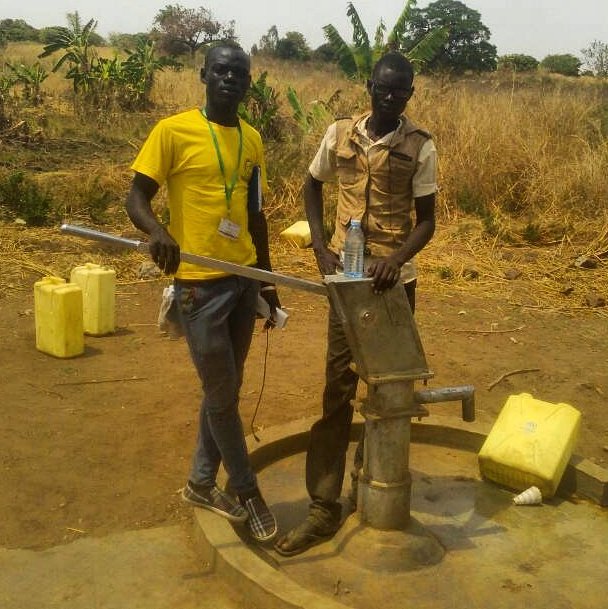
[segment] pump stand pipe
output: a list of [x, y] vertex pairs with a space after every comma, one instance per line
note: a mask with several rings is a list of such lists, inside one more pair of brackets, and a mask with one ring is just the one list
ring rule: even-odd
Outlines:
[[391, 530], [406, 529], [410, 520], [410, 512], [412, 479], [409, 470], [409, 456], [411, 437], [411, 418], [417, 416], [425, 416], [429, 413], [421, 404], [455, 401], [462, 401], [462, 419], [470, 423], [475, 420], [474, 387], [470, 385], [414, 391], [412, 380], [392, 383], [368, 384], [368, 393], [363, 402], [361, 413], [365, 419], [365, 438], [363, 467], [359, 473], [358, 496], [358, 506], [362, 522], [381, 530]]
[[411, 418], [417, 410], [413, 401], [413, 381], [403, 381], [367, 385], [367, 395], [361, 408], [361, 413], [365, 420], [365, 436], [362, 467], [359, 473], [357, 496], [357, 505], [362, 522], [380, 530], [404, 530], [410, 521], [410, 509], [412, 480], [409, 470], [409, 455], [411, 436]]

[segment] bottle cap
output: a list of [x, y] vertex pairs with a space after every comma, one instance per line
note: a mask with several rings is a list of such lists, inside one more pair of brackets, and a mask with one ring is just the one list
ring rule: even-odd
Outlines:
[[361, 225], [361, 221], [359, 220], [351, 219], [351, 225], [354, 226], [359, 226]]

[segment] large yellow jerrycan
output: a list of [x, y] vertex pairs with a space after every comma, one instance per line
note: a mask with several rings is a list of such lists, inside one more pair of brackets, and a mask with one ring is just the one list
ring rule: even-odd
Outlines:
[[35, 323], [36, 329], [36, 348], [41, 351], [60, 358], [68, 358], [84, 353], [83, 306], [82, 291], [80, 287], [56, 276], [47, 276], [34, 284]]
[[541, 491], [544, 498], [553, 497], [573, 451], [580, 427], [581, 413], [569, 404], [563, 403], [554, 404], [535, 399], [528, 392], [509, 396], [478, 455], [480, 470], [483, 477], [516, 490], [523, 490], [536, 485]]
[[116, 275], [114, 270], [94, 263], [86, 263], [72, 269], [70, 278], [71, 282], [81, 287], [83, 295], [83, 325], [85, 334], [100, 336], [115, 332], [115, 289]]

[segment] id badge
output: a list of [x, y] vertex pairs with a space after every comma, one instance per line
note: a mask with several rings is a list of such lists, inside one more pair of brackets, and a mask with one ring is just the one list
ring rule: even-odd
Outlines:
[[227, 218], [222, 218], [219, 224], [218, 231], [221, 235], [230, 239], [234, 240], [238, 239], [240, 233], [241, 227]]

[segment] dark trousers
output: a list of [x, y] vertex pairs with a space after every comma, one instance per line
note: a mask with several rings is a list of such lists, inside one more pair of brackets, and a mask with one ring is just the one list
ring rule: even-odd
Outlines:
[[[330, 306], [328, 325], [326, 365], [326, 382], [323, 395], [323, 408], [322, 417], [312, 425], [306, 460], [306, 480], [307, 490], [312, 500], [310, 511], [316, 516], [326, 522], [338, 522], [341, 517], [341, 507], [338, 501], [341, 493], [353, 414], [352, 400], [356, 397], [358, 377], [349, 366], [352, 360], [350, 349], [340, 320], [334, 308]], [[410, 308], [414, 313], [416, 281], [412, 281], [404, 285]], [[363, 460], [363, 438], [361, 438], [355, 457], [355, 467], [358, 472]]]

